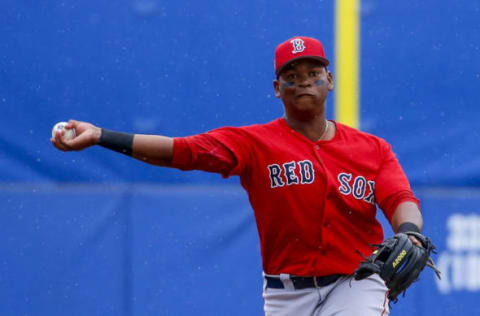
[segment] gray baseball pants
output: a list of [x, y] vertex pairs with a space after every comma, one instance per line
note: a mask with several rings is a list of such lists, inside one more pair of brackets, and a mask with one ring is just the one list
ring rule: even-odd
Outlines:
[[268, 288], [264, 277], [264, 288], [263, 292], [265, 316], [358, 316], [385, 316], [389, 315], [389, 309], [387, 295], [388, 290], [383, 281], [376, 273], [364, 280], [358, 281], [354, 280], [352, 276], [343, 276], [333, 283], [322, 287], [301, 289], [299, 290], [294, 288], [288, 274], [283, 274], [279, 276], [284, 286], [284, 289]]

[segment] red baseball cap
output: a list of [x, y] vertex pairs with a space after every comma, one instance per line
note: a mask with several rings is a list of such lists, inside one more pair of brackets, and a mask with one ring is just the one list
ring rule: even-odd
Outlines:
[[275, 51], [275, 72], [277, 76], [289, 63], [299, 59], [308, 58], [318, 60], [328, 67], [329, 62], [326, 58], [323, 46], [321, 42], [314, 38], [302, 36], [297, 36], [287, 40], [284, 42], [278, 45]]

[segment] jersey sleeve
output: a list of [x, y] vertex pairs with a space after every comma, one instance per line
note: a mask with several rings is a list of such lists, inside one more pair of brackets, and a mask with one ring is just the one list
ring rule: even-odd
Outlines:
[[393, 152], [390, 145], [382, 141], [381, 148], [383, 159], [375, 180], [375, 196], [377, 203], [384, 213], [387, 219], [391, 222], [394, 213], [399, 204], [403, 202], [410, 201], [416, 203], [420, 208], [418, 199], [414, 195], [412, 191], [408, 180], [396, 156]]
[[232, 175], [239, 175], [244, 171], [245, 167], [248, 163], [249, 157], [247, 142], [247, 138], [240, 128], [228, 127], [214, 130], [207, 133], [191, 136], [174, 138], [174, 143], [173, 158], [170, 167], [177, 168], [183, 170], [201, 170], [209, 172], [220, 173], [224, 177], [228, 177]]

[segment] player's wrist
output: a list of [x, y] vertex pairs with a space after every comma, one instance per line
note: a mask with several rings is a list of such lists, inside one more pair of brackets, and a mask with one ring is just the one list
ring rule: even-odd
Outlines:
[[92, 135], [92, 141], [93, 145], [97, 145], [99, 144], [102, 132], [101, 131], [102, 129], [98, 127], [94, 126]]
[[411, 222], [405, 222], [401, 224], [400, 224], [397, 230], [397, 233], [414, 232], [421, 233], [421, 231], [419, 227], [415, 224]]
[[117, 132], [102, 128], [100, 131], [100, 135], [97, 144], [105, 148], [130, 156], [132, 156], [133, 150], [133, 144], [134, 134], [119, 132]]

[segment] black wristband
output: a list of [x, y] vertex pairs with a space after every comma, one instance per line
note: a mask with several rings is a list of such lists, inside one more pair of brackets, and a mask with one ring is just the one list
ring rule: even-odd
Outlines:
[[421, 232], [418, 226], [413, 223], [409, 222], [403, 222], [398, 228], [398, 233], [402, 233], [411, 231], [419, 233], [421, 233]]
[[117, 132], [101, 128], [101, 134], [100, 139], [98, 145], [129, 156], [132, 156], [133, 148], [133, 144], [134, 134], [125, 133], [121, 132]]

